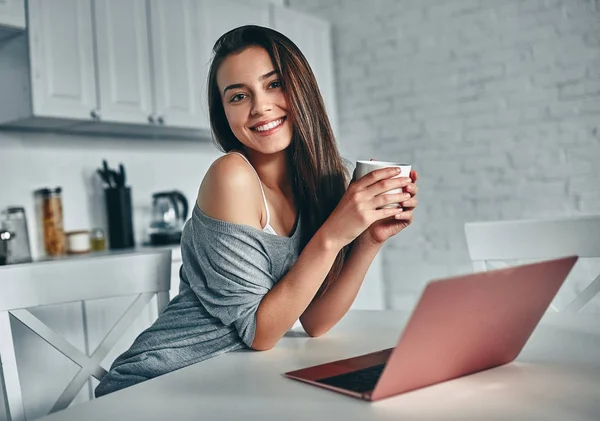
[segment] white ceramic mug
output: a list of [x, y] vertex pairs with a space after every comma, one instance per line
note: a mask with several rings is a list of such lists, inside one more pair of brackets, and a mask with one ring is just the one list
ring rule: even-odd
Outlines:
[[[356, 181], [365, 175], [377, 169], [392, 167], [397, 167], [401, 169], [401, 173], [392, 178], [410, 177], [411, 165], [384, 161], [374, 161], [360, 160], [356, 162], [355, 177]], [[394, 189], [386, 192], [383, 194], [392, 194], [401, 193], [403, 189]], [[399, 203], [395, 203], [384, 206], [384, 208], [396, 208], [401, 207]]]

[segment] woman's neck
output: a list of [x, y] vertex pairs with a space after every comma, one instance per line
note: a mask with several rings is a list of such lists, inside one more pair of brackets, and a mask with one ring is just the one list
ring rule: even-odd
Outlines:
[[246, 154], [257, 172], [263, 184], [271, 190], [283, 192], [286, 196], [291, 192], [292, 184], [286, 150], [273, 154], [263, 154], [247, 149]]

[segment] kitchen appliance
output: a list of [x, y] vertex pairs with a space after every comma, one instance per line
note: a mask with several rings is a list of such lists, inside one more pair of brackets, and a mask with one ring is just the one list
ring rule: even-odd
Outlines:
[[149, 240], [152, 245], [164, 245], [179, 244], [183, 227], [188, 215], [188, 202], [185, 196], [180, 192], [176, 190], [159, 192], [152, 195], [152, 217], [148, 232]]
[[8, 242], [14, 239], [14, 234], [11, 232], [0, 227], [0, 266], [7, 264], [8, 248]]
[[31, 262], [31, 253], [26, 214], [24, 207], [10, 206], [3, 210], [1, 214], [2, 223], [0, 225], [9, 231], [13, 233], [14, 237], [7, 243], [6, 264]]

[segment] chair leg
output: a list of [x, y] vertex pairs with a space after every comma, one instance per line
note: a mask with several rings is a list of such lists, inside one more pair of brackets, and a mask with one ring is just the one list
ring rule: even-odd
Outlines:
[[0, 338], [3, 338], [0, 342], [0, 380], [3, 391], [3, 398], [6, 411], [6, 419], [9, 421], [26, 421], [21, 390], [20, 381], [18, 375], [12, 331], [10, 324], [10, 315], [8, 311], [0, 311]]
[[569, 304], [565, 308], [563, 311], [567, 313], [577, 313], [590, 301], [598, 294], [600, 293], [600, 274]]

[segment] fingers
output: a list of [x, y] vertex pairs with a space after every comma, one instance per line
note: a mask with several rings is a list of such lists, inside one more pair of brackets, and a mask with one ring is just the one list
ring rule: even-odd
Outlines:
[[406, 221], [410, 224], [412, 222], [413, 218], [413, 214], [414, 214], [412, 210], [406, 210], [396, 214], [394, 217], [397, 220]]
[[413, 183], [417, 181], [418, 177], [417, 171], [411, 170], [409, 176], [412, 179]]
[[403, 193], [391, 194], [382, 194], [378, 196], [374, 199], [374, 206], [376, 209], [387, 205], [394, 204], [400, 204], [401, 207], [405, 209], [414, 209], [418, 204], [418, 199], [414, 197], [407, 193]]
[[382, 220], [388, 218], [393, 218], [397, 220], [408, 221], [412, 221], [413, 217], [413, 209], [405, 210], [401, 208], [381, 208], [374, 211], [374, 221]]
[[417, 195], [418, 189], [417, 185], [413, 183], [408, 184], [404, 190], [408, 193], [409, 193], [413, 196]]
[[355, 184], [356, 188], [363, 189], [368, 187], [382, 180], [390, 178], [396, 176], [400, 174], [400, 169], [395, 167], [384, 168], [375, 170], [364, 176], [358, 180]]
[[401, 208], [393, 207], [395, 208], [379, 208], [373, 212], [374, 217], [374, 221], [373, 222], [384, 219], [388, 218], [392, 218], [399, 214], [407, 213]]
[[406, 201], [411, 199], [410, 194], [406, 193], [396, 193], [392, 194], [388, 193], [386, 194], [380, 194], [374, 198], [374, 207], [377, 208], [392, 204], [398, 204]]
[[381, 180], [367, 188], [368, 193], [372, 195], [372, 196], [376, 196], [386, 192], [389, 192], [393, 190], [398, 189], [397, 194], [404, 190], [407, 186], [411, 184], [412, 180], [407, 177], [399, 177], [397, 178], [390, 178]]
[[414, 197], [401, 203], [402, 208], [406, 210], [411, 210], [415, 208], [418, 204], [418, 199]]

